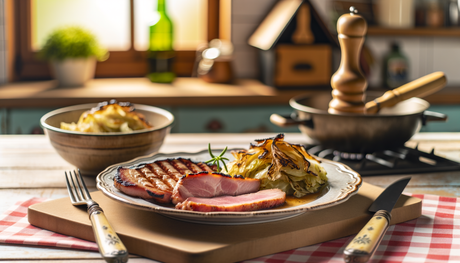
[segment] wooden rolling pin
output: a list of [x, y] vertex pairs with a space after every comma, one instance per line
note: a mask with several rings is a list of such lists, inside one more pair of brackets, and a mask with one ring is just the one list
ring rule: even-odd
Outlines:
[[365, 104], [365, 112], [368, 114], [374, 114], [378, 112], [381, 108], [387, 107], [391, 107], [402, 101], [413, 97], [417, 97], [421, 98], [429, 95], [443, 88], [446, 84], [447, 80], [443, 72], [435, 72], [420, 78], [401, 86], [401, 87], [385, 92], [382, 96], [376, 99]]

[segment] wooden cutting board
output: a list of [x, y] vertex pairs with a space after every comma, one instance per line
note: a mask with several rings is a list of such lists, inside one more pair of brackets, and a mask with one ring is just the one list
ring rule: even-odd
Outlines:
[[[358, 193], [342, 204], [328, 208], [303, 214], [293, 218], [267, 223], [246, 225], [226, 226], [208, 225], [184, 222], [166, 217], [149, 211], [139, 210], [117, 202], [107, 197], [100, 192], [93, 192], [92, 197], [98, 202], [105, 212], [110, 222], [130, 253], [165, 262], [235, 262], [340, 238], [357, 233], [371, 217], [367, 210], [371, 203], [384, 189], [364, 182]], [[75, 207], [71, 205], [69, 198], [63, 198], [32, 205], [28, 211], [29, 222], [33, 225], [63, 234], [94, 241], [92, 229], [85, 207]], [[392, 225], [417, 218], [421, 215], [422, 203], [420, 199], [402, 195], [392, 212]]]

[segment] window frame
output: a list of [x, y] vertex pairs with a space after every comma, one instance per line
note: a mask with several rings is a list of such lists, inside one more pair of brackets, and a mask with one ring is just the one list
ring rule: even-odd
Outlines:
[[[13, 71], [12, 77], [13, 81], [24, 80], [30, 80], [51, 79], [51, 72], [47, 62], [37, 58], [37, 52], [32, 50], [31, 37], [32, 32], [31, 19], [31, 0], [11, 0], [13, 3], [14, 12], [13, 17], [14, 24], [10, 27], [15, 29], [14, 43], [15, 47], [12, 50], [14, 54]], [[134, 50], [134, 12], [133, 10], [134, 0], [129, 0], [131, 9], [130, 13], [131, 43], [131, 48], [126, 51], [111, 51], [108, 59], [103, 62], [98, 62], [95, 75], [96, 78], [137, 77], [144, 77], [147, 71], [147, 52]], [[178, 76], [191, 76], [195, 61], [196, 50], [182, 50], [176, 52], [176, 57], [173, 68]], [[219, 37], [219, 12], [220, 0], [207, 0], [207, 41], [214, 39]]]

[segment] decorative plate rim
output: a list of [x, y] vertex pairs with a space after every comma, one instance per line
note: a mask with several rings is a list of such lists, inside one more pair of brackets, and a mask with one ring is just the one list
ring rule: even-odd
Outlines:
[[[211, 217], [216, 218], [220, 217], [224, 218], [229, 216], [235, 218], [245, 217], [264, 216], [301, 213], [313, 210], [317, 210], [328, 207], [340, 204], [348, 200], [353, 195], [357, 193], [362, 183], [362, 179], [360, 175], [349, 167], [341, 163], [317, 157], [316, 158], [329, 165], [335, 167], [340, 174], [345, 174], [350, 177], [350, 181], [340, 190], [340, 194], [334, 199], [324, 203], [320, 203], [313, 205], [308, 205], [309, 203], [297, 206], [280, 209], [261, 210], [246, 212], [201, 212], [184, 210], [180, 210], [151, 203], [147, 205], [139, 202], [135, 203], [124, 197], [135, 198], [127, 195], [121, 192], [116, 189], [117, 193], [115, 193], [111, 190], [114, 184], [108, 185], [104, 179], [113, 174], [118, 166], [136, 166], [147, 162], [152, 162], [155, 160], [163, 159], [186, 156], [198, 156], [207, 153], [208, 149], [197, 152], [156, 153], [139, 157], [125, 162], [112, 165], [108, 167], [97, 176], [96, 180], [98, 189], [105, 195], [112, 199], [122, 203], [139, 209], [157, 212], [169, 216], [176, 216], [180, 217], [187, 216], [192, 216]], [[228, 149], [227, 154], [234, 150], [242, 150], [240, 149]], [[218, 154], [223, 150], [221, 149], [214, 150]], [[147, 202], [144, 199], [138, 199]]]

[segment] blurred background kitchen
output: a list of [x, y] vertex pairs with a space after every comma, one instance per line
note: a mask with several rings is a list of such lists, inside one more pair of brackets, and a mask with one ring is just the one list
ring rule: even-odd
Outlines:
[[[39, 123], [40, 116], [53, 109], [79, 103], [96, 102], [114, 98], [161, 107], [171, 111], [177, 117], [172, 132], [190, 133], [209, 132], [297, 132], [298, 128], [279, 128], [269, 121], [271, 113], [290, 114], [292, 110], [287, 101], [294, 96], [308, 92], [330, 92], [330, 77], [340, 64], [340, 52], [335, 27], [336, 20], [353, 5], [368, 22], [369, 27], [361, 58], [361, 66], [369, 82], [368, 90], [383, 90], [395, 87], [435, 71], [444, 71], [448, 80], [448, 87], [426, 99], [433, 105], [429, 109], [449, 115], [446, 123], [431, 123], [423, 127], [421, 131], [460, 131], [460, 35], [459, 4], [457, 0], [311, 0], [308, 9], [292, 8], [297, 0], [165, 0], [165, 11], [173, 24], [171, 57], [165, 60], [171, 66], [173, 75], [169, 81], [149, 81], [148, 73], [159, 69], [149, 64], [150, 55], [155, 53], [149, 40], [149, 29], [158, 19], [156, 0], [0, 0], [0, 134], [19, 134], [42, 133]], [[80, 86], [60, 87], [51, 73], [49, 62], [38, 56], [48, 37], [54, 30], [67, 25], [77, 25], [89, 30], [96, 36], [100, 45], [107, 49], [110, 56], [96, 63], [95, 78]], [[304, 64], [289, 65], [297, 54], [303, 54], [308, 58]], [[311, 71], [315, 74], [296, 74], [295, 70]], [[390, 80], [388, 70], [399, 73]], [[300, 30], [297, 24], [309, 25]]]

